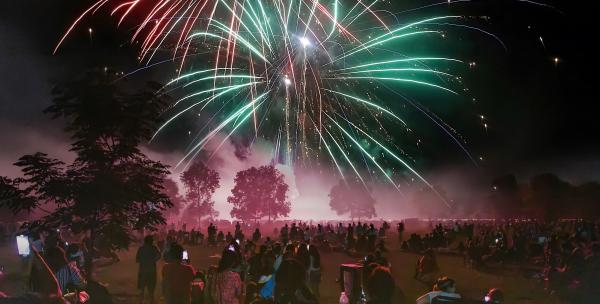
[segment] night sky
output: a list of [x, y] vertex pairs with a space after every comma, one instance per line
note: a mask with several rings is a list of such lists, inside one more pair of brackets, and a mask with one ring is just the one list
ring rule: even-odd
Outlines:
[[[480, 27], [498, 36], [506, 46], [506, 50], [490, 36], [465, 31], [455, 49], [462, 57], [477, 62], [476, 68], [465, 76], [465, 81], [478, 102], [458, 104], [440, 115], [466, 138], [473, 155], [485, 158], [480, 167], [475, 169], [465, 156], [433, 127], [422, 129], [426, 147], [420, 156], [423, 171], [430, 172], [442, 167], [457, 167], [478, 170], [488, 177], [513, 172], [523, 177], [540, 172], [552, 171], [574, 180], [599, 179], [600, 162], [596, 100], [591, 93], [596, 53], [593, 10], [574, 1], [546, 2], [554, 8], [513, 1], [473, 1], [398, 15], [402, 18], [431, 16], [437, 14], [456, 14], [476, 16], [488, 16], [490, 20], [479, 22]], [[20, 154], [43, 150], [61, 155], [67, 141], [62, 134], [60, 122], [51, 121], [40, 112], [49, 104], [51, 87], [60, 80], [77, 75], [90, 68], [106, 66], [126, 72], [137, 69], [136, 49], [127, 44], [131, 24], [115, 31], [115, 21], [105, 16], [94, 17], [85, 22], [56, 55], [52, 55], [53, 48], [69, 24], [90, 1], [53, 0], [49, 1], [20, 0], [0, 2], [0, 150], [0, 176], [15, 172], [9, 166]], [[164, 77], [167, 68], [161, 67], [137, 74], [128, 81], [133, 87], [147, 80], [164, 82], [172, 76]], [[152, 149], [166, 153], [185, 147], [185, 137], [181, 142], [165, 140], [154, 145]], [[432, 3], [412, 0], [393, 5], [393, 11], [400, 11]], [[487, 133], [478, 115], [486, 115]], [[94, 33], [91, 40], [87, 32], [88, 27], [93, 27]]]

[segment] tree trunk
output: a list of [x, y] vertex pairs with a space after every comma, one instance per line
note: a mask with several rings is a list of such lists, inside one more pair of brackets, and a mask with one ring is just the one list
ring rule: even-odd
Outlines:
[[91, 247], [87, 248], [88, 255], [85, 258], [84, 269], [88, 279], [90, 278], [93, 270], [94, 248], [96, 236], [96, 232], [95, 229], [90, 229], [90, 242], [89, 240], [90, 246]]

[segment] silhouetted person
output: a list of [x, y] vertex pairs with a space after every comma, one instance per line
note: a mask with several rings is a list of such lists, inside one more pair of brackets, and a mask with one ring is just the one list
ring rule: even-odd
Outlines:
[[162, 271], [162, 286], [166, 304], [186, 304], [190, 303], [191, 295], [191, 284], [194, 278], [194, 269], [189, 265], [182, 264], [183, 252], [183, 248], [177, 244], [173, 244], [169, 252], [170, 256], [169, 262], [164, 265]]
[[306, 273], [303, 266], [299, 262], [294, 259], [285, 259], [282, 263], [276, 275], [275, 284], [275, 292], [274, 303], [279, 304], [293, 304], [297, 303], [310, 304], [315, 304], [319, 302], [311, 291], [306, 285]]
[[307, 245], [304, 243], [300, 243], [297, 247], [295, 257], [296, 260], [302, 264], [303, 267], [307, 272], [310, 265], [310, 259]]
[[404, 222], [401, 222], [397, 224], [398, 239], [401, 244], [403, 241], [403, 234], [405, 227]]
[[253, 242], [257, 243], [261, 238], [261, 234], [259, 229], [257, 228], [256, 228], [253, 234], [252, 238]]
[[392, 299], [394, 294], [395, 284], [394, 280], [388, 268], [383, 266], [379, 266], [374, 268], [371, 272], [367, 281], [366, 292], [367, 290], [368, 299], [367, 304], [392, 304]]
[[139, 265], [138, 278], [138, 289], [140, 289], [142, 302], [145, 300], [145, 290], [148, 290], [148, 297], [153, 304], [154, 300], [154, 292], [156, 285], [156, 279], [157, 275], [156, 262], [160, 259], [161, 255], [159, 249], [154, 244], [154, 240], [152, 236], [146, 236], [144, 239], [144, 243], [138, 250], [136, 256], [136, 261]]
[[320, 298], [320, 290], [319, 286], [321, 281], [321, 262], [320, 255], [318, 251], [316, 246], [312, 245], [313, 246], [309, 246], [308, 252], [309, 256], [309, 266], [307, 271], [308, 273], [308, 283], [311, 290], [317, 298]]
[[215, 304], [237, 304], [241, 303], [241, 298], [243, 290], [242, 281], [239, 274], [233, 271], [233, 269], [237, 262], [237, 257], [235, 251], [230, 249], [223, 251], [223, 255], [219, 263], [211, 295]]

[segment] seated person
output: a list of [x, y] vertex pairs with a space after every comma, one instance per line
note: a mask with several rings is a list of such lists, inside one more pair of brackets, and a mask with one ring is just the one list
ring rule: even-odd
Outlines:
[[427, 249], [422, 256], [418, 259], [416, 267], [415, 275], [415, 279], [428, 282], [432, 281], [439, 269], [434, 251], [431, 249]]
[[251, 282], [246, 285], [245, 303], [249, 304], [260, 303], [261, 297], [260, 299], [259, 291], [257, 283], [253, 282]]
[[[461, 300], [461, 295], [456, 292], [456, 288], [455, 281], [447, 277], [442, 277], [437, 280], [435, 285], [433, 286], [433, 290], [423, 295], [416, 300], [416, 304], [446, 303], [457, 303]], [[439, 301], [435, 301], [436, 298]]]
[[394, 293], [395, 288], [395, 284], [394, 279], [390, 272], [388, 268], [383, 266], [376, 266], [371, 272], [367, 281], [366, 288], [368, 299], [367, 304], [391, 304]]

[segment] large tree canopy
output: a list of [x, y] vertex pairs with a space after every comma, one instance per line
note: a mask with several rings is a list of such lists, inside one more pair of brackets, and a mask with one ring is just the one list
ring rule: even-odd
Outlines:
[[228, 197], [227, 201], [234, 206], [231, 212], [232, 217], [244, 220], [257, 220], [266, 217], [270, 220], [287, 216], [291, 210], [291, 205], [287, 198], [288, 186], [284, 180], [284, 176], [276, 169], [272, 166], [262, 166], [258, 168], [254, 167], [238, 172], [235, 178], [235, 187], [231, 190], [232, 195]]
[[76, 159], [68, 165], [41, 152], [23, 156], [14, 164], [22, 169], [23, 177], [15, 179], [3, 178], [0, 184], [0, 207], [7, 206], [16, 213], [44, 209], [47, 214], [29, 224], [30, 229], [46, 229], [67, 228], [76, 233], [88, 233], [93, 242], [99, 236], [111, 249], [127, 248], [132, 240], [132, 230], [155, 229], [157, 225], [166, 223], [161, 212], [171, 206], [169, 199], [163, 192], [163, 180], [168, 172], [166, 166], [150, 159], [140, 151], [139, 144], [149, 139], [166, 104], [165, 97], [156, 93], [161, 86], [151, 83], [145, 91], [131, 93], [116, 85], [114, 74], [107, 72], [91, 72], [84, 77], [54, 87], [52, 105], [44, 111], [67, 122], [65, 130], [71, 137], [71, 150], [76, 153]]
[[340, 180], [338, 184], [332, 187], [329, 195], [330, 199], [330, 207], [339, 215], [348, 214], [351, 219], [371, 218], [376, 216], [375, 207], [374, 209], [375, 202], [369, 189], [363, 184], [357, 181], [349, 180]]
[[188, 220], [194, 219], [197, 221], [205, 217], [212, 218], [218, 216], [218, 212], [214, 208], [213, 196], [216, 190], [220, 185], [220, 177], [217, 171], [208, 168], [202, 161], [196, 161], [184, 172], [181, 175], [181, 179], [185, 187], [186, 191], [185, 197], [186, 203], [184, 218]]

